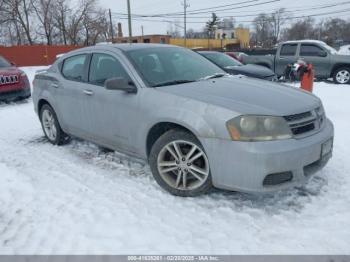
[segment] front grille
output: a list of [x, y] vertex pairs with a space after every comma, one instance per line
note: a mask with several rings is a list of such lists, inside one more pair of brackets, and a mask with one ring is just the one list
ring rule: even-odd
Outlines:
[[0, 85], [11, 84], [18, 83], [19, 81], [19, 77], [16, 75], [11, 75], [3, 76], [5, 75], [0, 75]]
[[294, 136], [297, 136], [295, 137], [306, 135], [316, 131], [320, 129], [323, 123], [324, 119], [324, 113], [322, 108], [320, 107], [319, 107], [314, 110], [297, 114], [292, 115], [284, 116], [284, 118], [287, 122]]
[[267, 175], [264, 180], [263, 183], [264, 186], [272, 186], [282, 184], [291, 181], [293, 178], [292, 172], [284, 172], [282, 173], [276, 173]]
[[288, 120], [288, 122], [301, 120], [309, 117], [312, 116], [311, 112], [306, 112], [302, 113], [293, 115], [286, 116], [284, 117], [287, 122]]

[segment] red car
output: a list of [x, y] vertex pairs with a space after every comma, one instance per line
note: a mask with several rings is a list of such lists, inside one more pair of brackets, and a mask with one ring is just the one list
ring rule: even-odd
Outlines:
[[0, 101], [11, 101], [29, 98], [31, 96], [30, 85], [27, 75], [21, 70], [9, 62], [4, 58], [0, 55]]
[[242, 63], [243, 63], [243, 56], [248, 56], [245, 53], [241, 52], [226, 52], [226, 54], [237, 60]]

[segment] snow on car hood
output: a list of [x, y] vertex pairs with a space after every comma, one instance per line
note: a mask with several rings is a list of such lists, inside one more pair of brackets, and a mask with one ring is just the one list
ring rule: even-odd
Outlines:
[[245, 114], [275, 115], [278, 116], [295, 114], [305, 112], [314, 109], [320, 105], [320, 99], [310, 93], [291, 87], [272, 82], [241, 76], [234, 76], [232, 77], [227, 77], [178, 85], [162, 87], [157, 88], [157, 90], [188, 98], [218, 106], [240, 113]]
[[230, 66], [225, 68], [227, 72], [232, 73], [238, 73], [249, 76], [260, 78], [266, 78], [272, 76], [276, 75], [275, 74], [272, 70], [266, 67], [258, 65], [248, 64], [246, 65], [234, 66]]

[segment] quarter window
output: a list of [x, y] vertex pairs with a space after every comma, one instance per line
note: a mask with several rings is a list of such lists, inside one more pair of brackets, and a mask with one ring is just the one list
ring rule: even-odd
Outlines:
[[300, 55], [303, 56], [322, 56], [321, 54], [325, 53], [324, 50], [319, 47], [314, 45], [302, 44], [301, 46]]
[[297, 48], [297, 44], [284, 44], [281, 49], [280, 54], [280, 56], [295, 56]]
[[120, 77], [124, 78], [128, 81], [130, 81], [130, 78], [125, 70], [117, 59], [110, 55], [104, 54], [93, 54], [90, 67], [89, 78], [89, 82], [95, 84], [100, 85], [104, 85], [104, 84], [106, 80], [111, 78]]
[[70, 80], [78, 81], [82, 81], [83, 80], [84, 72], [84, 67], [86, 60], [87, 56], [85, 54], [83, 55], [78, 55], [65, 59], [62, 69], [62, 73], [64, 77]]

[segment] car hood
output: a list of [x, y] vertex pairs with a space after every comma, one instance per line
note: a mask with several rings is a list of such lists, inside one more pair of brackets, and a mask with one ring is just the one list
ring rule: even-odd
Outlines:
[[184, 84], [162, 87], [158, 87], [157, 90], [179, 96], [192, 99], [231, 110], [241, 114], [250, 114], [267, 115], [282, 116], [306, 112], [319, 106], [321, 102], [317, 97], [307, 92], [276, 83], [242, 76], [233, 76], [216, 79], [207, 80]]
[[258, 65], [248, 64], [247, 65], [235, 66], [230, 66], [225, 68], [224, 70], [229, 73], [232, 74], [243, 74], [243, 75], [255, 77], [260, 78], [266, 78], [272, 76], [276, 75], [275, 74], [272, 70], [266, 67]]
[[14, 67], [0, 67], [0, 75], [18, 74], [22, 73], [21, 72], [18, 68]]

